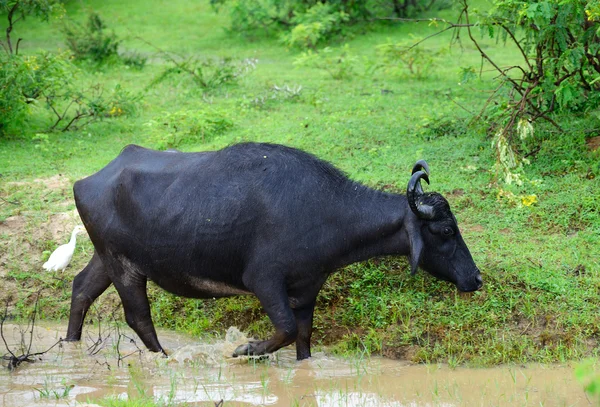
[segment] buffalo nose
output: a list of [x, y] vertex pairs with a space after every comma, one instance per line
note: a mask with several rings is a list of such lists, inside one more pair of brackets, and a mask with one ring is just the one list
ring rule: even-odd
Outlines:
[[475, 279], [477, 284], [477, 289], [480, 289], [483, 285], [483, 281], [481, 277], [481, 275], [477, 275]]

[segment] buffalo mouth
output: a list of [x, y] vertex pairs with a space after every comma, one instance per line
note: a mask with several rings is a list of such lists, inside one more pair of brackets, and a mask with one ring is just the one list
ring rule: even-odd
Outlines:
[[481, 276], [478, 274], [473, 280], [466, 284], [457, 284], [457, 287], [460, 292], [465, 292], [465, 293], [477, 291], [483, 287], [483, 282]]

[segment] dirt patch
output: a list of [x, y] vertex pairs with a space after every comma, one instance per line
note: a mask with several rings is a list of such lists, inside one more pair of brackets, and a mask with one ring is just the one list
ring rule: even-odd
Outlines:
[[44, 225], [46, 230], [50, 232], [54, 241], [64, 241], [63, 243], [67, 242], [71, 233], [76, 225], [81, 225], [82, 222], [76, 209], [68, 212], [59, 213], [51, 215], [49, 220]]
[[12, 236], [24, 230], [26, 223], [25, 216], [11, 216], [0, 222], [0, 235], [5, 235]]
[[478, 224], [467, 224], [463, 223], [459, 225], [462, 232], [465, 233], [480, 233], [485, 231], [485, 229], [482, 225]]
[[5, 277], [11, 267], [26, 270], [32, 267], [31, 263], [42, 259], [44, 250], [49, 249], [46, 245], [49, 240], [53, 242], [51, 249], [67, 242], [74, 227], [82, 223], [76, 210], [67, 212], [59, 213], [50, 215], [47, 221], [40, 224], [34, 224], [34, 221], [23, 215], [9, 217], [0, 223], [0, 236], [9, 237], [0, 241], [0, 277]]
[[7, 185], [20, 186], [24, 186], [29, 185], [32, 183], [39, 184], [43, 184], [47, 188], [53, 190], [70, 188], [71, 184], [69, 178], [61, 174], [57, 174], [53, 176], [48, 178], [38, 178], [31, 181], [22, 181], [8, 182]]
[[597, 151], [600, 147], [600, 136], [595, 136], [586, 140], [586, 144], [589, 150], [593, 151]]
[[77, 210], [72, 211], [59, 213], [50, 215], [48, 221], [36, 227], [32, 227], [28, 230], [28, 222], [26, 216], [20, 215], [8, 217], [4, 221], [0, 221], [0, 235], [6, 235], [10, 237], [17, 236], [22, 236], [31, 233], [31, 237], [35, 240], [45, 239], [48, 232], [52, 239], [58, 241], [67, 240], [75, 226], [82, 223], [79, 217]]

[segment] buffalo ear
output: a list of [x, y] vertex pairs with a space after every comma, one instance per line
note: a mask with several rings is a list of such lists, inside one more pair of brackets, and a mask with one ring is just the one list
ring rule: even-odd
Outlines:
[[420, 229], [417, 227], [414, 226], [407, 228], [410, 250], [409, 260], [411, 268], [411, 275], [415, 275], [417, 272], [423, 249], [423, 242]]

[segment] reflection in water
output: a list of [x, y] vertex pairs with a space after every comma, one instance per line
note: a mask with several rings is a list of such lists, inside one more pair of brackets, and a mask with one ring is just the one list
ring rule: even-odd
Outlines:
[[[149, 398], [166, 405], [211, 406], [224, 399], [224, 406], [317, 406], [321, 407], [356, 406], [422, 407], [427, 406], [586, 406], [591, 404], [574, 378], [571, 367], [551, 366], [506, 367], [486, 369], [449, 368], [442, 366], [414, 366], [401, 362], [378, 358], [348, 360], [317, 353], [308, 361], [296, 362], [293, 346], [281, 351], [265, 361], [229, 358], [237, 345], [248, 340], [238, 331], [231, 328], [224, 341], [201, 343], [184, 335], [163, 331], [158, 335], [170, 355], [168, 359], [146, 352], [139, 352], [136, 344], [113, 332], [97, 346], [93, 346], [99, 335], [90, 330], [82, 344], [65, 343], [61, 348], [55, 348], [36, 363], [22, 365], [16, 372], [0, 371], [0, 405], [5, 407], [94, 405], [107, 397], [120, 398]], [[66, 326], [37, 326], [34, 335], [34, 352], [46, 349], [63, 334]], [[22, 338], [18, 326], [5, 326], [5, 335], [13, 349]], [[122, 363], [118, 364], [119, 356], [129, 355]], [[127, 337], [136, 338], [128, 329]]]

